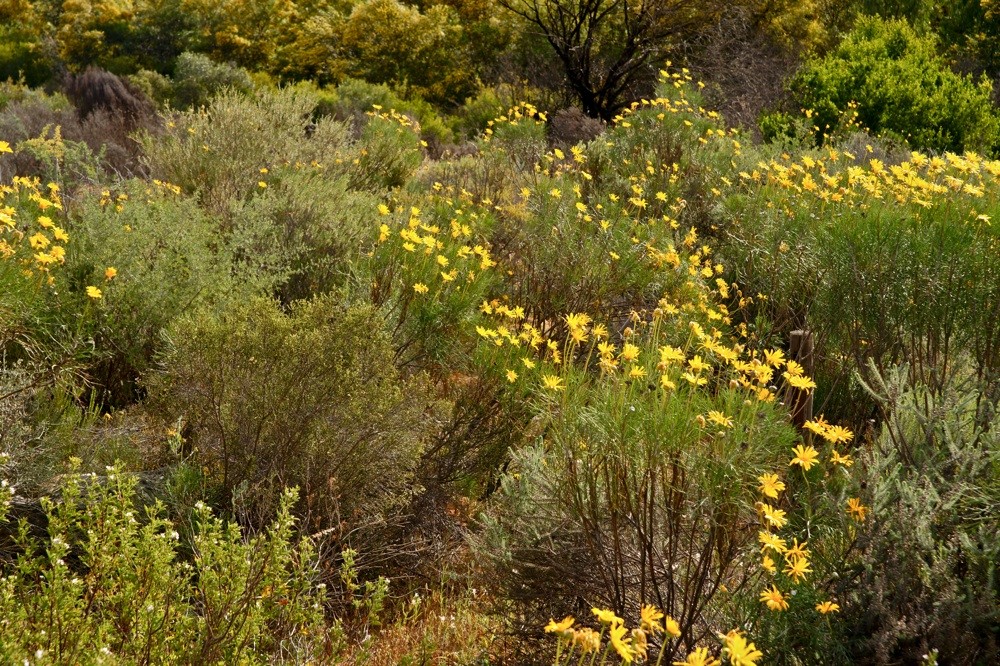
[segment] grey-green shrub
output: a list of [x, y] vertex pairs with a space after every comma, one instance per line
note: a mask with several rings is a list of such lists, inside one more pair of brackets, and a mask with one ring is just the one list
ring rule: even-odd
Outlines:
[[186, 51], [178, 57], [175, 66], [169, 100], [172, 106], [182, 109], [201, 106], [207, 104], [213, 96], [227, 89], [245, 94], [251, 93], [254, 87], [248, 71], [231, 64], [216, 63], [207, 56]]
[[186, 193], [198, 193], [200, 202], [211, 212], [225, 215], [233, 201], [249, 197], [267, 180], [261, 170], [283, 164], [310, 165], [315, 162], [337, 172], [337, 159], [351, 161], [346, 153], [348, 137], [345, 125], [331, 120], [318, 121], [310, 139], [306, 135], [316, 103], [316, 97], [304, 89], [263, 90], [250, 97], [230, 90], [215, 96], [207, 107], [178, 114], [172, 118], [163, 136], [144, 135], [142, 141], [151, 177], [180, 186]]
[[420, 377], [402, 378], [395, 368], [391, 344], [373, 308], [346, 305], [332, 296], [293, 304], [285, 314], [273, 300], [258, 298], [234, 302], [217, 315], [204, 310], [190, 314], [170, 330], [170, 350], [164, 355], [162, 372], [149, 379], [155, 409], [171, 422], [183, 418], [191, 449], [221, 507], [234, 505], [249, 520], [260, 524], [274, 513], [283, 488], [294, 484], [303, 490], [297, 509], [310, 529], [335, 528], [333, 533], [376, 524], [384, 514], [405, 503], [413, 489], [408, 483], [434, 421], [426, 383]]
[[881, 374], [872, 366], [869, 388], [886, 416], [882, 432], [861, 455], [859, 481], [871, 503], [871, 515], [859, 537], [859, 550], [851, 575], [842, 583], [847, 623], [857, 657], [869, 656], [880, 662], [915, 662], [934, 648], [944, 663], [995, 663], [1000, 657], [996, 623], [1000, 607], [1000, 515], [996, 512], [1000, 502], [1000, 443], [997, 399], [963, 369], [951, 373], [944, 391], [911, 384], [905, 366]]
[[[270, 287], [264, 270], [238, 275], [215, 220], [205, 214], [193, 197], [175, 193], [169, 188], [132, 179], [104, 195], [94, 191], [79, 202], [69, 230], [72, 239], [66, 264], [73, 279], [72, 287], [82, 292], [87, 285], [97, 285], [104, 294], [99, 303], [93, 303], [95, 351], [94, 377], [111, 404], [125, 405], [138, 397], [138, 378], [145, 372], [161, 344], [161, 333], [176, 317], [192, 308]], [[118, 270], [111, 280], [104, 273], [109, 266]]]

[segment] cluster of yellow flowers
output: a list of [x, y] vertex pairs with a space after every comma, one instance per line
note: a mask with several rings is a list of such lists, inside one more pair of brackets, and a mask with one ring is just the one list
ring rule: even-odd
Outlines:
[[[558, 640], [557, 651], [554, 663], [558, 666], [571, 663], [575, 657], [580, 664], [587, 655], [591, 655], [588, 664], [606, 664], [614, 653], [624, 664], [647, 659], [651, 639], [663, 634], [663, 642], [660, 652], [661, 659], [667, 642], [679, 638], [682, 633], [679, 623], [653, 606], [647, 605], [641, 608], [639, 626], [630, 630], [626, 626], [624, 620], [609, 609], [593, 608], [592, 612], [601, 625], [600, 631], [585, 627], [575, 627], [576, 619], [570, 615], [558, 622], [551, 620], [545, 628], [545, 632], [557, 634]], [[764, 655], [736, 629], [719, 637], [722, 644], [721, 651], [731, 666], [755, 666]], [[721, 662], [710, 654], [708, 647], [698, 647], [689, 653], [684, 661], [673, 661], [673, 666], [720, 666]]]
[[[402, 251], [404, 270], [409, 273], [410, 285], [417, 295], [427, 294], [434, 284], [436, 290], [446, 289], [462, 282], [473, 283], [482, 272], [496, 266], [488, 248], [482, 244], [472, 243], [473, 229], [484, 213], [467, 200], [446, 199], [448, 226], [424, 220], [422, 209], [415, 206], [407, 208], [399, 206], [392, 212], [387, 204], [378, 205], [379, 215], [387, 219], [379, 225], [377, 245], [395, 242]], [[434, 217], [442, 217], [439, 211]]]
[[536, 125], [543, 125], [547, 120], [547, 114], [538, 110], [535, 106], [529, 103], [523, 102], [510, 108], [507, 113], [489, 121], [485, 130], [483, 140], [488, 143], [494, 135], [494, 128], [498, 126], [505, 125], [516, 126], [522, 123], [530, 123]]
[[[781, 530], [787, 523], [786, 512], [762, 500], [757, 505], [765, 527], [759, 534], [762, 556], [761, 568], [770, 575], [777, 576], [778, 567], [772, 555], [783, 558], [785, 567], [781, 570], [788, 580], [798, 586], [812, 570], [809, 561], [810, 553], [807, 542], [800, 543], [795, 537], [790, 547], [785, 539], [777, 535], [773, 530]], [[848, 454], [842, 454], [835, 448], [837, 444], [845, 443], [853, 439], [853, 433], [841, 426], [828, 424], [822, 417], [806, 422], [805, 429], [819, 435], [831, 444], [830, 463], [849, 467], [853, 462]], [[797, 466], [806, 472], [819, 463], [819, 453], [812, 445], [800, 444], [795, 447], [789, 466]], [[767, 499], [777, 500], [786, 487], [778, 475], [766, 473], [758, 477], [760, 493]], [[773, 611], [782, 611], [788, 608], [787, 598], [773, 581], [769, 588], [765, 588], [760, 595], [760, 601]], [[866, 509], [857, 498], [851, 498], [848, 502], [847, 512], [858, 521], [863, 521]], [[824, 615], [840, 610], [837, 603], [828, 600], [816, 604], [816, 610]]]
[[[967, 196], [973, 201], [995, 195], [1000, 185], [1000, 161], [986, 159], [975, 153], [960, 155], [949, 153], [932, 157], [916, 152], [911, 153], [910, 159], [888, 167], [880, 159], [870, 158], [865, 162], [853, 153], [830, 148], [816, 157], [807, 155], [795, 162], [788, 153], [781, 154], [781, 159], [758, 163], [753, 171], [740, 171], [740, 178], [747, 182], [771, 185], [796, 195], [810, 196], [824, 203], [848, 203], [865, 207], [872, 201], [885, 201], [901, 205], [913, 204], [925, 208], [954, 202], [955, 194]], [[989, 223], [989, 218], [974, 213], [971, 220]], [[869, 144], [865, 149], [870, 152], [874, 150]]]
[[[36, 274], [45, 274], [47, 283], [52, 284], [51, 267], [65, 263], [65, 246], [69, 239], [67, 232], [54, 221], [52, 216], [62, 210], [58, 184], [50, 183], [43, 188], [37, 178], [14, 177], [10, 185], [0, 186], [0, 259], [18, 261], [25, 276], [30, 277]], [[0, 153], [11, 151], [8, 144], [0, 143]]]

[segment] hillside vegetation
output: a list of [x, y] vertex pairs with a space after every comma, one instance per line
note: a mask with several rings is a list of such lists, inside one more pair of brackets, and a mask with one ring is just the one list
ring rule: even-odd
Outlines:
[[19, 664], [789, 664], [997, 663], [1000, 650], [1000, 121], [994, 88], [996, 16], [989, 4], [847, 0], [756, 2], [501, 0], [497, 3], [100, 1], [0, 0], [0, 207], [0, 663]]

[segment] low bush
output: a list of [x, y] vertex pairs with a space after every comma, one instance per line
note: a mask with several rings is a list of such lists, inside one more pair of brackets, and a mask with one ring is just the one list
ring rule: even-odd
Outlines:
[[885, 427], [862, 457], [858, 481], [867, 483], [873, 516], [860, 535], [856, 564], [842, 585], [851, 601], [846, 620], [855, 656], [853, 663], [915, 662], [933, 650], [943, 662], [991, 663], [1000, 659], [1000, 636], [997, 611], [1000, 588], [996, 576], [1000, 562], [1000, 540], [996, 508], [1000, 502], [1000, 487], [996, 473], [1000, 459], [996, 395], [982, 392], [983, 386], [963, 370], [953, 371], [943, 392], [911, 383], [905, 366], [880, 375], [873, 367], [870, 389], [886, 417]]
[[[0, 563], [0, 656], [6, 663], [120, 663], [302, 663], [308, 659], [331, 659], [340, 638], [324, 621], [324, 589], [316, 586], [314, 553], [308, 541], [292, 542], [295, 522], [289, 511], [296, 499], [292, 491], [282, 496], [275, 521], [257, 536], [245, 536], [235, 524], [222, 521], [201, 503], [191, 515], [191, 543], [182, 543], [175, 525], [162, 517], [162, 505], [138, 506], [135, 478], [114, 467], [103, 477], [70, 473], [61, 480], [58, 498], [42, 500], [46, 528], [44, 539], [31, 533], [25, 524], [9, 529], [16, 555]], [[11, 498], [9, 486], [1, 490], [5, 515]]]
[[331, 297], [293, 304], [287, 315], [271, 300], [259, 298], [232, 303], [217, 314], [204, 310], [183, 318], [170, 331], [170, 346], [163, 358], [163, 371], [148, 378], [156, 410], [170, 423], [182, 419], [194, 459], [203, 468], [216, 506], [234, 507], [244, 519], [258, 525], [266, 523], [277, 509], [283, 488], [294, 485], [302, 489], [301, 499], [295, 508], [307, 530], [330, 529], [336, 538], [379, 524], [388, 513], [406, 503], [412, 490], [408, 483], [435, 420], [426, 382], [421, 377], [401, 378], [393, 363], [393, 351], [375, 311], [369, 307], [349, 306]]

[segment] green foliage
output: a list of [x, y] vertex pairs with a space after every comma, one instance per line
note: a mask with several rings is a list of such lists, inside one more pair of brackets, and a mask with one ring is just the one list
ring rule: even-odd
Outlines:
[[1000, 658], [996, 638], [997, 607], [1000, 590], [996, 575], [1000, 562], [1000, 540], [996, 510], [1000, 497], [997, 472], [1000, 459], [996, 397], [961, 370], [951, 375], [944, 392], [909, 383], [905, 365], [882, 377], [872, 368], [873, 381], [870, 387], [886, 418], [885, 428], [864, 456], [864, 476], [874, 515], [864, 530], [849, 594], [854, 600], [847, 621], [855, 638], [857, 654], [875, 654], [880, 661], [914, 661], [934, 648], [945, 663], [969, 659], [986, 664]]
[[205, 55], [186, 52], [177, 57], [169, 99], [172, 106], [179, 109], [197, 107], [207, 104], [213, 96], [226, 89], [248, 94], [252, 92], [254, 87], [248, 74], [245, 70], [230, 64], [217, 64]]
[[377, 199], [369, 193], [349, 189], [348, 176], [331, 174], [320, 166], [300, 165], [294, 166], [278, 166], [266, 174], [267, 188], [260, 188], [248, 199], [234, 201], [230, 215], [232, 226], [229, 242], [238, 271], [252, 281], [256, 278], [261, 287], [279, 295], [284, 302], [328, 292], [344, 285], [370, 237], [375, 221]]
[[808, 61], [790, 83], [796, 102], [815, 113], [814, 120], [820, 138], [833, 133], [856, 102], [856, 121], [875, 134], [889, 133], [904, 139], [917, 149], [960, 152], [964, 150], [995, 151], [1000, 143], [1000, 123], [991, 101], [991, 83], [985, 79], [978, 81], [953, 73], [936, 51], [937, 43], [932, 35], [921, 37], [904, 21], [864, 17], [833, 51], [823, 57]]
[[233, 303], [215, 315], [202, 309], [172, 327], [163, 373], [150, 378], [151, 393], [169, 423], [181, 417], [186, 424], [193, 453], [222, 507], [232, 504], [248, 520], [261, 525], [276, 511], [283, 487], [294, 485], [302, 488], [302, 498], [296, 508], [309, 529], [332, 528], [336, 534], [375, 525], [385, 514], [407, 502], [410, 480], [432, 423], [427, 386], [421, 377], [402, 378], [394, 367], [392, 347], [372, 307], [345, 305], [330, 297], [294, 304], [286, 315], [272, 300], [254, 299]]
[[28, 85], [33, 87], [42, 85], [50, 79], [53, 74], [53, 67], [51, 61], [42, 52], [42, 45], [16, 28], [5, 26], [0, 28], [0, 81], [9, 80], [21, 80]]
[[358, 79], [349, 78], [342, 81], [334, 88], [327, 89], [319, 93], [319, 102], [315, 113], [320, 116], [330, 116], [343, 121], [353, 121], [356, 126], [366, 123], [366, 115], [376, 106], [386, 111], [393, 110], [417, 120], [419, 134], [429, 142], [437, 144], [449, 143], [454, 140], [453, 132], [447, 122], [431, 104], [419, 98], [404, 100], [386, 84], [374, 84]]
[[422, 14], [417, 8], [399, 3], [395, 0], [366, 0], [355, 5], [344, 25], [341, 40], [348, 74], [375, 83], [389, 83], [435, 103], [457, 105], [474, 91], [476, 83], [460, 21], [456, 11], [446, 4], [433, 4]]
[[[162, 517], [162, 505], [137, 506], [136, 478], [112, 467], [104, 478], [70, 473], [61, 481], [59, 499], [44, 499], [47, 537], [42, 540], [25, 525], [8, 526], [19, 555], [3, 562], [0, 591], [0, 658], [9, 663], [46, 660], [55, 663], [240, 663], [257, 664], [314, 659], [330, 653], [337, 635], [324, 625], [323, 589], [315, 586], [314, 554], [308, 542], [292, 543], [294, 491], [283, 495], [275, 521], [257, 536], [244, 536], [236, 524], [223, 522], [201, 503], [190, 516], [192, 535], [190, 544], [182, 544], [174, 525]], [[3, 488], [5, 505], [10, 491]], [[184, 557], [189, 546], [192, 558]]]
[[164, 136], [145, 135], [141, 140], [152, 177], [181, 187], [186, 193], [198, 193], [200, 201], [212, 212], [226, 214], [233, 201], [247, 198], [260, 188], [259, 182], [266, 182], [261, 171], [277, 164], [309, 165], [315, 162], [338, 172], [336, 165], [348, 140], [346, 129], [339, 123], [327, 120], [318, 122], [311, 141], [304, 140], [316, 99], [301, 89], [289, 88], [275, 91], [263, 90], [250, 97], [229, 89], [213, 98], [207, 107], [178, 114], [168, 126]]
[[[225, 243], [220, 243], [218, 223], [202, 211], [194, 198], [179, 194], [168, 187], [132, 180], [99, 194], [94, 193], [80, 201], [70, 227], [73, 238], [67, 262], [72, 288], [81, 293], [86, 285], [99, 285], [104, 295], [94, 314], [95, 358], [94, 376], [108, 404], [127, 405], [139, 396], [139, 378], [147, 371], [162, 343], [161, 334], [176, 318], [194, 308], [272, 287], [265, 271], [236, 272], [234, 260]], [[111, 266], [118, 272], [113, 278], [107, 278], [104, 271]]]

